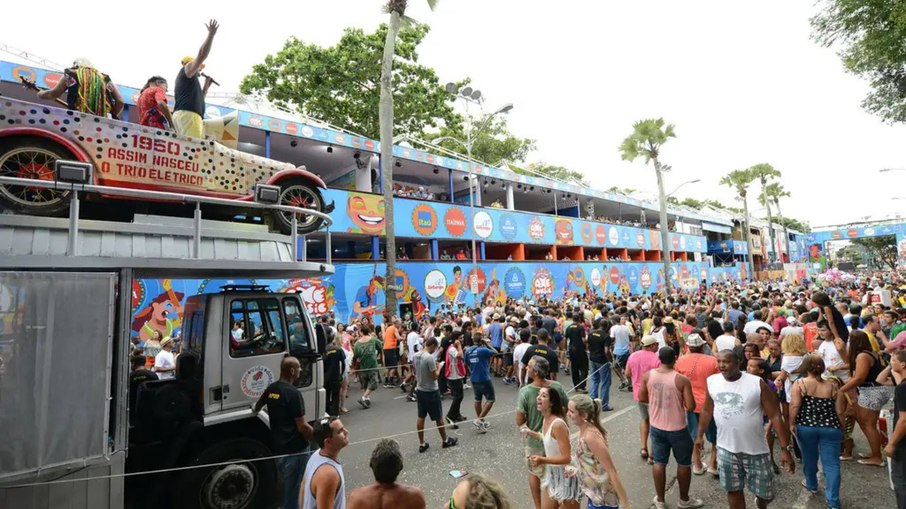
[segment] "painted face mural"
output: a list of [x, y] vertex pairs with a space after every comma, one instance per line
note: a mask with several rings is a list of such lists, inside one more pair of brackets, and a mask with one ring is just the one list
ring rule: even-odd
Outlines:
[[[163, 280], [162, 286], [165, 291], [157, 296], [144, 308], [135, 312], [132, 325], [132, 332], [143, 340], [152, 339], [158, 331], [162, 337], [171, 336], [175, 329], [181, 324], [183, 308], [181, 304], [184, 294], [180, 292], [173, 291], [171, 280]], [[133, 304], [135, 304], [136, 296], [134, 287], [133, 294]], [[143, 299], [139, 298], [139, 303]]]
[[347, 202], [347, 213], [351, 220], [355, 226], [347, 230], [352, 233], [361, 233], [375, 235], [379, 235], [384, 233], [384, 198], [377, 196], [364, 194], [350, 193]]
[[555, 228], [556, 244], [562, 244], [569, 245], [573, 244], [573, 226], [571, 221], [564, 219], [558, 219], [555, 223]]

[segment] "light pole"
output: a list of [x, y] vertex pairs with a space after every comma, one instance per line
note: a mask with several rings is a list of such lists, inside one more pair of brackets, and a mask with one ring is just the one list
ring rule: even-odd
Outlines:
[[693, 180], [687, 181], [682, 183], [675, 188], [672, 192], [666, 195], [668, 198], [672, 196], [681, 188], [686, 185], [691, 184], [699, 183], [701, 179], [695, 179]]
[[664, 181], [663, 174], [670, 171], [673, 168], [669, 165], [663, 165], [655, 160], [655, 166], [659, 195], [659, 221], [661, 233], [661, 249], [665, 273], [664, 276], [665, 286], [668, 291], [672, 290], [670, 250], [667, 205], [667, 198], [675, 193], [682, 187], [688, 184], [698, 183], [701, 179], [696, 179], [684, 182], [675, 188], [671, 193], [667, 194], [664, 191]]
[[451, 82], [446, 84], [445, 88], [447, 92], [464, 101], [466, 113], [465, 134], [466, 140], [461, 140], [451, 136], [442, 136], [431, 141], [432, 145], [448, 140], [456, 143], [465, 149], [467, 157], [469, 204], [471, 221], [470, 234], [472, 257], [472, 275], [469, 279], [470, 290], [473, 294], [476, 308], [479, 304], [477, 254], [477, 244], [475, 236], [475, 192], [480, 192], [480, 188], [472, 171], [472, 149], [476, 139], [476, 135], [489, 125], [491, 120], [497, 115], [507, 113], [513, 109], [513, 103], [507, 103], [477, 123], [477, 130], [469, 111], [469, 104], [473, 103], [481, 107], [484, 98], [479, 90], [468, 87], [461, 89], [455, 84]]
[[879, 172], [883, 173], [887, 172], [891, 172], [906, 171], [906, 168], [884, 168], [879, 170]]

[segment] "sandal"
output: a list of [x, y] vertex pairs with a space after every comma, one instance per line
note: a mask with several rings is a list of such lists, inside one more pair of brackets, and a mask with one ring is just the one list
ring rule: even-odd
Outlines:
[[884, 465], [883, 459], [881, 463], [876, 463], [870, 462], [865, 459], [859, 459], [857, 462], [862, 465], [872, 466], [877, 467], [883, 467]]
[[838, 458], [842, 461], [849, 461], [853, 460], [853, 456], [849, 455], [850, 456], [841, 456]]
[[813, 490], [807, 487], [805, 480], [801, 480], [800, 483], [802, 487], [813, 495], [817, 495], [818, 494], [818, 490], [817, 489]]
[[649, 457], [649, 453], [647, 449], [646, 448], [642, 448], [640, 451], [640, 457], [643, 459], [648, 459]]

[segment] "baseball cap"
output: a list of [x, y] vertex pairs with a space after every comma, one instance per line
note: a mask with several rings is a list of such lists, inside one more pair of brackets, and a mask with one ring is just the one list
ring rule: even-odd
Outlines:
[[652, 335], [647, 335], [642, 338], [641, 343], [642, 346], [649, 346], [657, 343], [658, 342], [656, 337]]
[[[194, 60], [196, 58], [193, 56], [187, 56], [189, 55], [185, 56], [181, 59], [181, 63], [183, 66], [190, 62]], [[199, 69], [203, 69], [205, 66], [205, 64], [202, 64], [199, 68]]]
[[699, 334], [695, 333], [691, 333], [686, 339], [686, 344], [690, 347], [698, 347], [704, 345], [705, 343], [704, 339]]

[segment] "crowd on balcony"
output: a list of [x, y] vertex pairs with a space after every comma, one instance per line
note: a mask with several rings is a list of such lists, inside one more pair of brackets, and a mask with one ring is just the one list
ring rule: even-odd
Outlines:
[[436, 200], [436, 195], [429, 187], [423, 186], [412, 186], [398, 183], [394, 183], [393, 187], [394, 189], [394, 195], [399, 197], [428, 200]]

